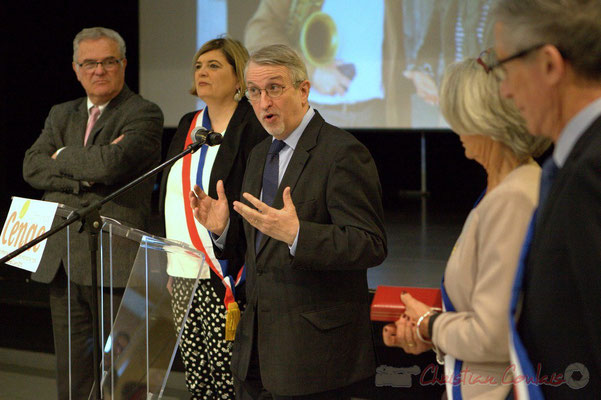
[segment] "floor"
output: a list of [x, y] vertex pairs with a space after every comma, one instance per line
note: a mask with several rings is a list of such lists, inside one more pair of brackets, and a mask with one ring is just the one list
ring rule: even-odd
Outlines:
[[[4, 348], [0, 348], [0, 400], [56, 400], [56, 383], [54, 375], [55, 370], [53, 354], [34, 352]], [[170, 376], [162, 400], [182, 400], [190, 398], [185, 386], [184, 376], [182, 372], [173, 372]]]
[[[394, 285], [428, 287], [439, 287], [446, 260], [458, 235], [469, 208], [436, 203], [430, 200], [414, 198], [401, 200], [395, 209], [387, 211], [385, 221], [388, 238], [388, 257], [382, 265], [368, 271], [369, 289], [374, 289], [379, 285]], [[0, 302], [0, 315], [2, 324], [14, 324], [5, 335], [0, 335], [0, 400], [56, 400], [54, 373], [54, 357], [52, 353], [52, 344], [49, 310], [43, 307], [33, 310], [22, 308], [28, 315], [21, 315], [14, 307], [8, 308]], [[389, 353], [380, 356], [380, 364], [389, 371], [397, 371], [397, 375], [376, 375], [376, 385], [379, 378], [384, 386], [404, 387], [399, 378], [404, 375], [393, 368], [391, 358], [398, 358], [400, 353]], [[174, 371], [171, 375], [163, 399], [188, 399], [182, 372]], [[406, 398], [440, 398], [439, 394], [410, 395]], [[376, 398], [405, 398], [405, 395], [383, 394]], [[415, 368], [410, 361], [406, 365], [410, 368]], [[391, 383], [385, 380], [392, 378]]]

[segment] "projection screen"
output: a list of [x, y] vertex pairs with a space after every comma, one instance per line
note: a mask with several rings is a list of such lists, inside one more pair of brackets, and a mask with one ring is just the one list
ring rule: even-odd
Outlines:
[[438, 85], [446, 65], [466, 57], [477, 57], [481, 51], [492, 45], [492, 25], [490, 14], [495, 0], [370, 0], [366, 1], [336, 0], [183, 0], [172, 2], [140, 0], [140, 90], [142, 95], [159, 104], [165, 113], [165, 125], [174, 127], [183, 113], [202, 107], [202, 103], [187, 92], [192, 86], [192, 69], [194, 52], [206, 41], [226, 34], [243, 42], [250, 52], [268, 44], [285, 42], [297, 50], [307, 64], [311, 85], [310, 102], [332, 124], [348, 128], [390, 129], [411, 128], [438, 128], [446, 126], [437, 109]]

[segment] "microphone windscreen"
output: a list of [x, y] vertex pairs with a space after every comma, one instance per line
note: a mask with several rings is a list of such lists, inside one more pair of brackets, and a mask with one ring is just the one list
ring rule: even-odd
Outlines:
[[213, 146], [221, 144], [223, 142], [223, 138], [222, 134], [215, 132], [210, 132], [207, 136], [206, 142], [209, 146]]
[[195, 143], [202, 142], [204, 143], [206, 137], [209, 132], [205, 127], [200, 126], [195, 128], [191, 131], [190, 136], [193, 142]]

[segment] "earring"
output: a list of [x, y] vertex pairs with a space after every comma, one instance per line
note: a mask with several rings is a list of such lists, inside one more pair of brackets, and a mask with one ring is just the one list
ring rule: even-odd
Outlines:
[[236, 91], [236, 92], [234, 96], [234, 100], [239, 102], [241, 100], [242, 96], [241, 90], [239, 87]]

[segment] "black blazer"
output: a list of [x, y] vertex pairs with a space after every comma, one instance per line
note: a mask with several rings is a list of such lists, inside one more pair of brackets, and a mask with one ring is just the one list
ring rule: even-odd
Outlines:
[[601, 118], [598, 118], [585, 132], [574, 146], [564, 165], [559, 171], [538, 219], [525, 270], [523, 306], [518, 323], [518, 331], [536, 371], [537, 365], [541, 364], [541, 375], [563, 374], [571, 364], [582, 363], [588, 371], [590, 381], [583, 388], [576, 390], [565, 384], [555, 387], [548, 385], [541, 386], [546, 399], [593, 398], [601, 393], [601, 162]]
[[[256, 117], [252, 108], [244, 96], [240, 101], [229, 123], [222, 143], [219, 148], [211, 173], [208, 195], [217, 199], [216, 184], [219, 179], [223, 180], [225, 192], [230, 206], [230, 214], [234, 214], [233, 201], [240, 199], [240, 191], [248, 157], [254, 146], [268, 136], [267, 132], [263, 129]], [[195, 112], [186, 113], [181, 119], [176, 132], [170, 144], [167, 155], [167, 160], [184, 151], [184, 146]], [[165, 228], [164, 211], [167, 182], [171, 166], [163, 171], [160, 189], [159, 208], [162, 223], [160, 235], [165, 236]], [[239, 270], [244, 263], [243, 253], [229, 259], [229, 272], [232, 276], [236, 277]], [[225, 288], [220, 279], [211, 271], [211, 281], [220, 298], [225, 298]], [[244, 291], [239, 287], [235, 298], [240, 301], [244, 298]]]
[[[273, 207], [283, 208], [282, 190], [289, 185], [300, 223], [300, 229], [295, 258], [291, 256], [286, 243], [264, 236], [257, 255], [254, 247], [256, 231], [251, 225], [232, 215], [223, 255], [233, 254], [244, 250], [240, 244], [246, 239], [247, 294], [248, 304], [237, 331], [232, 360], [232, 371], [238, 379], [244, 380], [247, 373], [255, 328], [258, 332], [258, 348], [262, 381], [266, 389], [278, 395], [301, 395], [321, 392], [345, 386], [375, 374], [375, 361], [369, 316], [369, 307], [366, 269], [380, 264], [386, 256], [386, 238], [384, 230], [380, 183], [374, 161], [366, 148], [347, 132], [327, 124], [317, 112], [303, 133], [294, 152], [274, 200]], [[272, 138], [268, 138], [257, 146], [250, 155], [242, 189], [259, 198], [265, 161]]]

